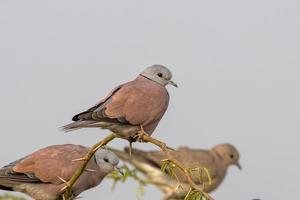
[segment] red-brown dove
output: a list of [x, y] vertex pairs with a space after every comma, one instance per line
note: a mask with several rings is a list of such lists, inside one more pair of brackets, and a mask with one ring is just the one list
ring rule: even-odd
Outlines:
[[[174, 151], [169, 152], [172, 156], [182, 163], [184, 163], [186, 167], [191, 169], [198, 168], [208, 168], [212, 181], [209, 186], [207, 177], [205, 175], [203, 180], [205, 184], [204, 191], [210, 192], [216, 189], [221, 184], [226, 174], [227, 168], [232, 165], [236, 165], [240, 170], [239, 159], [239, 154], [236, 148], [230, 144], [220, 144], [209, 150], [193, 149], [186, 147], [181, 147]], [[175, 199], [184, 199], [188, 192], [190, 187], [184, 174], [180, 170], [174, 169], [183, 187], [183, 190], [179, 189], [176, 189], [179, 183], [175, 178], [161, 171], [162, 160], [167, 158], [165, 153], [161, 151], [148, 151], [148, 152], [136, 149], [132, 149], [132, 155], [128, 155], [128, 148], [126, 148], [125, 152], [114, 149], [109, 149], [112, 151], [122, 160], [131, 164], [146, 176], [148, 180], [165, 193], [164, 200]], [[201, 185], [199, 173], [194, 172], [192, 177], [195, 183]]]
[[161, 65], [155, 65], [148, 67], [134, 80], [118, 86], [107, 96], [94, 106], [84, 112], [78, 114], [73, 117], [74, 122], [63, 127], [63, 131], [70, 131], [82, 128], [91, 127], [96, 127], [110, 130], [115, 133], [131, 141], [133, 141], [139, 131], [143, 131], [150, 135], [152, 134], [167, 109], [169, 101], [169, 95], [165, 87], [166, 85], [170, 84], [176, 87], [178, 86], [171, 80], [172, 75], [169, 69]]
[[[59, 200], [63, 199], [62, 195], [64, 191], [62, 189], [65, 185], [64, 181], [68, 181], [82, 162], [73, 160], [83, 156], [88, 152], [89, 148], [83, 146], [70, 144], [66, 144], [64, 145], [56, 145], [47, 147], [39, 150], [0, 169], [0, 189], [5, 190], [22, 192], [37, 200]], [[116, 167], [119, 161], [118, 157], [112, 152], [102, 148], [97, 151], [94, 156], [89, 162], [87, 166], [87, 170], [82, 174], [72, 188], [72, 198], [74, 198], [82, 192], [98, 185], [106, 175], [116, 169]]]

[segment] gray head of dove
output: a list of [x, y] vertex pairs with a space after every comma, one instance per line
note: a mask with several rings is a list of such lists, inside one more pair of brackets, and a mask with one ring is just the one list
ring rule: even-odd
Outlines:
[[169, 84], [174, 86], [177, 87], [178, 87], [176, 83], [171, 80], [172, 78], [172, 74], [170, 70], [164, 66], [160, 65], [153, 65], [148, 67], [140, 74], [140, 75], [145, 77], [149, 79], [154, 81], [163, 86], [165, 86]]
[[213, 150], [217, 152], [221, 157], [223, 161], [226, 166], [235, 165], [241, 170], [242, 168], [240, 164], [239, 163], [239, 158], [240, 158], [238, 150], [232, 145], [227, 143], [228, 144], [221, 144], [214, 147]]
[[109, 173], [113, 171], [114, 170], [119, 170], [117, 167], [117, 166], [119, 162], [119, 158], [112, 152], [106, 149], [102, 148], [103, 149], [99, 149], [95, 154], [95, 158], [96, 162], [101, 169], [102, 170], [107, 173]]

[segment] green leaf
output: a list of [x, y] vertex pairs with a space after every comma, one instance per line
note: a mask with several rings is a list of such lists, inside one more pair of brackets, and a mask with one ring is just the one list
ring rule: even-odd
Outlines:
[[201, 191], [197, 190], [192, 190], [192, 188], [186, 196], [184, 200], [208, 200], [205, 193]]
[[163, 160], [161, 168], [161, 171], [165, 172], [167, 167], [168, 167], [169, 163], [169, 161], [167, 160]]

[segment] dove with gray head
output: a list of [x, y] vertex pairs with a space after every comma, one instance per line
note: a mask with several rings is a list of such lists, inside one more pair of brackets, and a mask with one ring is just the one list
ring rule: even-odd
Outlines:
[[157, 126], [164, 114], [168, 106], [169, 100], [169, 94], [165, 87], [166, 85], [170, 84], [176, 87], [178, 86], [172, 81], [172, 74], [169, 69], [161, 65], [155, 65], [148, 67], [132, 81], [126, 83], [118, 86], [110, 92], [108, 96], [107, 96], [94, 106], [84, 112], [78, 114], [73, 117], [74, 122], [63, 127], [62, 127], [65, 132], [83, 128], [92, 127], [96, 127], [106, 129], [108, 129], [122, 137], [131, 141], [133, 140], [139, 131], [143, 131], [148, 134], [151, 135]]
[[[239, 154], [237, 149], [232, 144], [220, 144], [208, 150], [198, 149], [194, 149], [186, 147], [181, 147], [174, 151], [170, 151], [171, 156], [175, 158], [182, 163], [188, 168], [192, 169], [197, 168], [208, 168], [212, 181], [210, 185], [208, 183], [208, 178], [203, 175], [203, 182], [200, 182], [199, 173], [193, 173], [192, 176], [194, 182], [200, 186], [204, 183], [205, 184], [204, 191], [210, 192], [216, 189], [222, 182], [227, 172], [228, 167], [235, 164], [240, 170], [241, 168], [239, 161]], [[138, 170], [144, 174], [148, 180], [165, 193], [164, 200], [175, 199], [184, 199], [188, 192], [190, 187], [185, 175], [179, 169], [175, 169], [176, 174], [184, 189], [176, 189], [179, 183], [176, 179], [161, 171], [162, 160], [167, 158], [165, 153], [161, 151], [144, 151], [133, 148], [131, 157], [128, 153], [128, 148], [125, 148], [125, 152], [114, 149], [109, 149], [112, 151], [122, 160], [131, 164]]]
[[[0, 169], [0, 189], [2, 190], [22, 192], [37, 200], [62, 200], [63, 191], [62, 189], [65, 185], [65, 181], [69, 181], [72, 176], [82, 163], [79, 161], [73, 161], [76, 159], [84, 156], [88, 152], [89, 148], [83, 146], [70, 144], [66, 144], [64, 145], [56, 145], [47, 147], [39, 150]], [[74, 198], [82, 192], [100, 184], [103, 178], [109, 173], [116, 169], [119, 161], [118, 157], [112, 152], [102, 148], [97, 151], [94, 156], [89, 162], [86, 169], [87, 169], [79, 178], [72, 188], [72, 198]]]

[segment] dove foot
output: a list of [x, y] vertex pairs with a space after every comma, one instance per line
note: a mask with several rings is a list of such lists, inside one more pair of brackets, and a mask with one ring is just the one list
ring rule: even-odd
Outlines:
[[136, 132], [138, 133], [133, 137], [134, 140], [140, 142], [141, 143], [146, 142], [148, 142], [143, 139], [145, 136], [149, 136], [144, 130], [142, 125], [140, 125], [140, 131]]

